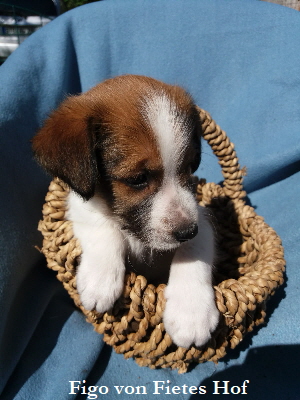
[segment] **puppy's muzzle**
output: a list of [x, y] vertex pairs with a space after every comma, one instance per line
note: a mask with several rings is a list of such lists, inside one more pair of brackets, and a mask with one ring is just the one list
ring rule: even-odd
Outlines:
[[198, 226], [197, 224], [193, 224], [185, 228], [175, 232], [173, 234], [175, 238], [178, 242], [184, 242], [193, 238], [197, 235], [198, 231]]

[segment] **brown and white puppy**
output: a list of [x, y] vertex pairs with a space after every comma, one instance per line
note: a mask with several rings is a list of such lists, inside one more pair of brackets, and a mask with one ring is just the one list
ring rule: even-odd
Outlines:
[[85, 308], [104, 312], [111, 308], [122, 292], [126, 261], [129, 253], [133, 259], [142, 260], [154, 253], [175, 252], [171, 265], [167, 287], [165, 291], [166, 303], [164, 314], [164, 327], [178, 346], [189, 347], [192, 343], [200, 347], [209, 339], [218, 322], [219, 314], [215, 304], [212, 283], [212, 266], [214, 258], [214, 239], [211, 226], [203, 208], [198, 206], [192, 190], [191, 175], [198, 167], [200, 160], [200, 144], [201, 128], [198, 113], [190, 96], [180, 87], [168, 85], [151, 78], [132, 75], [126, 75], [104, 81], [84, 94], [67, 98], [49, 118], [33, 140], [33, 150], [38, 161], [47, 171], [65, 181], [72, 189], [68, 198], [68, 219], [72, 221], [74, 233], [81, 243], [82, 254], [77, 273], [77, 288]]

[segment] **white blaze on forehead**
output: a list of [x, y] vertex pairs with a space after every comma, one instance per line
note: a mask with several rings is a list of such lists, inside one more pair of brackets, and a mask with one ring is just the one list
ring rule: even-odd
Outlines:
[[144, 116], [152, 129], [155, 135], [160, 151], [163, 162], [163, 165], [166, 175], [174, 175], [177, 167], [189, 143], [189, 136], [191, 128], [188, 123], [188, 118], [184, 115], [183, 111], [179, 109], [175, 102], [170, 99], [163, 91], [161, 94], [151, 93], [145, 100], [144, 107]]
[[181, 164], [187, 148], [190, 144], [190, 138], [192, 131], [192, 123], [185, 111], [178, 106], [174, 100], [173, 102], [165, 92], [157, 93], [152, 92], [144, 101], [143, 116], [154, 133], [161, 156], [163, 165], [164, 173], [162, 186], [158, 192], [153, 197], [151, 209], [149, 210], [150, 216], [147, 229], [149, 230], [148, 239], [151, 247], [162, 250], [173, 249], [179, 246], [179, 243], [173, 233], [197, 223], [198, 213], [197, 204], [193, 194], [188, 188], [181, 185], [178, 176], [178, 168]]

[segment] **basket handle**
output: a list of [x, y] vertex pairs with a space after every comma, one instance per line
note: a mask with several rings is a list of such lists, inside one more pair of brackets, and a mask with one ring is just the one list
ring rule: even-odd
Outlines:
[[229, 139], [225, 132], [219, 127], [207, 112], [197, 107], [201, 121], [203, 138], [206, 140], [211, 147], [214, 153], [217, 157], [221, 166], [224, 179], [223, 188], [225, 195], [233, 199], [241, 199], [245, 197], [246, 193], [243, 189], [243, 177], [246, 173], [246, 168], [241, 169], [234, 148], [234, 144]]

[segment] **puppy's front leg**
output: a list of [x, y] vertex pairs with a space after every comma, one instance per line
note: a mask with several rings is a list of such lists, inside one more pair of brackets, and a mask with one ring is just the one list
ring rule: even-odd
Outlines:
[[125, 264], [125, 250], [124, 237], [112, 219], [107, 216], [107, 214], [97, 199], [92, 199], [87, 202], [83, 202], [78, 196], [71, 194], [69, 200], [69, 205], [68, 218], [73, 222], [73, 231], [75, 236], [80, 242], [82, 253], [76, 276], [77, 289], [83, 306], [88, 310], [96, 309], [99, 312], [104, 312], [110, 309], [122, 293], [124, 284]]
[[98, 312], [104, 312], [110, 309], [118, 298], [121, 296], [124, 284], [124, 274], [125, 272], [123, 244], [120, 239], [106, 230], [105, 234], [105, 238], [101, 235], [95, 235], [88, 246], [82, 246], [83, 251], [80, 264], [78, 268], [76, 281], [77, 283], [77, 288], [82, 304], [87, 310], [91, 310], [95, 308]]
[[166, 303], [166, 307], [164, 313], [164, 324], [167, 331], [176, 345], [187, 348], [194, 343], [197, 346], [202, 346], [209, 340], [219, 321], [219, 313], [216, 306], [214, 292], [212, 285], [212, 266], [214, 255], [214, 241], [212, 229], [209, 222], [202, 215], [201, 209], [199, 209], [199, 231], [197, 236], [191, 240], [182, 244], [175, 254], [171, 267], [169, 281], [165, 291]]

